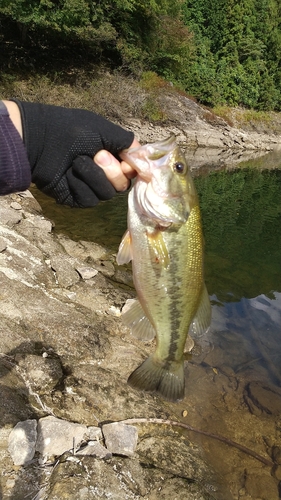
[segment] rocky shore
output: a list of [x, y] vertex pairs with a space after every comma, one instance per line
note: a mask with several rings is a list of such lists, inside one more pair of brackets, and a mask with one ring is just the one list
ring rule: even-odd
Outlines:
[[[170, 404], [155, 396], [132, 390], [125, 384], [129, 374], [154, 347], [133, 339], [120, 320], [120, 310], [127, 299], [134, 296], [130, 269], [115, 267], [115, 257], [107, 249], [92, 242], [76, 242], [52, 232], [52, 223], [44, 217], [36, 200], [28, 191], [0, 198], [0, 331], [1, 374], [0, 439], [1, 499], [6, 500], [38, 499], [45, 500], [111, 498], [116, 500], [141, 499], [223, 500], [256, 498], [257, 488], [270, 493], [270, 500], [278, 500], [278, 482], [281, 478], [280, 460], [281, 438], [275, 429], [280, 413], [280, 395], [277, 388], [247, 383], [247, 379], [238, 378], [221, 358], [222, 347], [195, 354], [191, 365], [186, 367], [188, 380], [187, 398], [181, 404]], [[165, 421], [186, 421], [195, 427], [214, 434], [214, 423], [219, 419], [222, 406], [227, 415], [220, 432], [254, 449], [264, 463], [225, 444], [221, 450], [223, 461], [216, 471], [206, 457], [206, 449], [196, 437], [196, 432], [186, 433]], [[126, 450], [118, 448], [120, 441], [125, 442], [120, 430], [115, 434], [116, 448], [106, 442], [104, 423], [143, 418], [142, 423], [133, 425], [133, 433]], [[224, 469], [233, 466], [239, 472], [231, 492], [223, 481]], [[261, 443], [246, 442], [256, 425], [257, 435], [275, 435], [277, 439]], [[161, 419], [164, 425], [150, 422], [151, 418]], [[61, 423], [68, 429], [61, 431]], [[233, 415], [233, 407], [239, 415]]]
[[234, 165], [241, 161], [262, 156], [267, 152], [281, 149], [281, 115], [273, 112], [270, 120], [257, 122], [251, 120], [241, 123], [235, 118], [238, 111], [232, 110], [233, 125], [229, 124], [226, 120], [216, 115], [209, 110], [186, 97], [175, 93], [164, 93], [157, 97], [157, 103], [165, 113], [166, 119], [164, 124], [157, 124], [133, 118], [129, 116], [125, 119], [121, 116], [119, 121], [123, 126], [133, 131], [138, 138], [143, 143], [156, 141], [160, 138], [175, 134], [177, 141], [185, 150], [192, 167], [210, 166], [219, 164], [224, 165]]
[[[1, 475], [0, 498], [4, 500], [81, 500], [85, 499], [146, 500], [212, 500], [253, 499], [278, 500], [281, 476], [281, 438], [279, 426], [281, 390], [262, 381], [250, 382], [248, 371], [237, 374], [226, 364], [222, 354], [227, 337], [206, 351], [198, 346], [190, 363], [186, 365], [187, 396], [181, 404], [167, 403], [158, 397], [133, 390], [126, 385], [127, 376], [153, 349], [153, 344], [138, 342], [122, 324], [119, 314], [126, 300], [135, 296], [130, 268], [116, 266], [115, 257], [108, 249], [93, 242], [75, 242], [52, 231], [52, 222], [44, 217], [40, 205], [28, 191], [0, 198], [0, 420], [0, 465]], [[218, 119], [211, 126], [204, 110], [185, 98], [179, 97], [177, 109], [165, 102], [169, 120], [165, 128], [129, 118], [121, 123], [133, 130], [143, 142], [156, 140], [171, 133], [187, 148], [194, 167], [231, 158], [234, 163], [243, 155], [260, 155], [281, 145], [281, 137], [275, 134], [247, 132], [232, 128]], [[257, 458], [232, 446], [226, 440], [216, 452], [219, 461], [212, 463], [216, 439], [212, 437], [203, 442], [200, 433], [188, 432], [169, 424], [167, 420], [184, 422], [206, 433], [221, 433], [255, 451]], [[135, 423], [127, 449], [118, 447], [125, 439], [120, 429], [115, 436], [117, 448], [107, 442], [104, 430], [105, 424], [141, 418], [143, 423]], [[49, 444], [61, 442], [61, 447], [48, 448]], [[257, 439], [253, 441], [253, 428]]]

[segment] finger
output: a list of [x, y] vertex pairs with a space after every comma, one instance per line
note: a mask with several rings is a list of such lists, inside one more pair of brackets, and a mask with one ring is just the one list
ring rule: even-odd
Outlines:
[[120, 158], [125, 161], [126, 155], [128, 151], [134, 148], [140, 147], [141, 145], [137, 139], [134, 139], [132, 143], [129, 148], [120, 152], [119, 153]]
[[66, 174], [71, 192], [73, 193], [74, 198], [79, 199], [79, 205], [83, 199], [83, 195], [87, 201], [87, 206], [92, 206], [91, 201], [91, 191], [100, 200], [106, 200], [112, 198], [117, 192], [107, 178], [103, 170], [97, 165], [94, 162], [89, 156], [79, 156], [72, 162], [72, 168], [69, 169]]
[[130, 166], [127, 162], [123, 161], [121, 161], [120, 166], [123, 173], [127, 178], [128, 179], [133, 179], [137, 174], [136, 170]]
[[112, 154], [105, 150], [100, 150], [94, 157], [94, 161], [104, 172], [107, 178], [112, 184], [116, 191], [124, 191], [128, 189], [130, 185], [129, 177], [123, 172], [120, 163]]

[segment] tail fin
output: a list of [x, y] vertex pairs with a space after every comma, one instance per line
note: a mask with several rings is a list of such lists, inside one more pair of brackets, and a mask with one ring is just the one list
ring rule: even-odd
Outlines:
[[128, 377], [128, 384], [133, 387], [142, 390], [152, 392], [156, 391], [166, 399], [172, 401], [177, 401], [183, 399], [185, 386], [184, 377], [184, 365], [183, 361], [177, 362], [171, 362], [169, 365], [166, 363], [162, 365], [157, 364], [151, 355]]

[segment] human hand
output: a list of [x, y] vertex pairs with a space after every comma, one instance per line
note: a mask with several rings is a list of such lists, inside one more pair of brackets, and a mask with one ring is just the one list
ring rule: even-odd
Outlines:
[[[114, 187], [116, 191], [124, 191], [128, 189], [130, 185], [130, 181], [136, 176], [137, 172], [126, 162], [122, 160], [118, 161], [109, 151], [105, 150], [100, 150], [94, 157], [94, 161], [104, 172], [107, 178]], [[135, 138], [133, 142], [129, 148], [134, 148], [140, 146], [140, 144]], [[122, 159], [122, 150], [119, 155]]]
[[28, 103], [15, 100], [21, 111], [23, 130], [23, 137], [32, 171], [32, 181], [45, 193], [55, 198], [58, 203], [64, 204], [76, 207], [90, 207], [95, 205], [101, 200], [111, 199], [119, 190], [124, 190], [128, 188], [130, 180], [135, 174], [132, 168], [122, 160], [118, 153], [138, 144], [132, 133], [94, 113], [86, 110], [66, 108], [35, 103]]

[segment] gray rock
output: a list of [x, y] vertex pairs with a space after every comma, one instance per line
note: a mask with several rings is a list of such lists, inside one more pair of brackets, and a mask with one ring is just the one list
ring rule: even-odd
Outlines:
[[136, 449], [138, 436], [138, 432], [135, 426], [123, 424], [118, 422], [102, 425], [102, 431], [105, 439], [105, 443], [108, 450], [114, 454], [129, 456], [133, 455]]
[[88, 428], [87, 426], [87, 433], [86, 438], [90, 441], [99, 441], [103, 439], [103, 437], [102, 432], [100, 427], [89, 426]]
[[21, 210], [22, 208], [21, 204], [15, 201], [11, 203], [10, 207], [14, 209], [15, 210]]
[[62, 235], [59, 235], [58, 238], [61, 244], [67, 253], [74, 258], [78, 258], [82, 260], [89, 260], [95, 261], [101, 259], [106, 259], [110, 253], [108, 249], [94, 242], [86, 241], [82, 241], [76, 242]]
[[1, 225], [6, 225], [4, 226], [12, 227], [20, 222], [22, 218], [22, 213], [14, 210], [13, 209], [9, 207], [1, 206], [0, 209], [0, 217]]
[[94, 263], [96, 270], [103, 274], [105, 276], [110, 277], [114, 276], [115, 272], [115, 268], [112, 262], [107, 260], [95, 260]]
[[87, 280], [92, 278], [98, 274], [98, 271], [95, 269], [91, 267], [77, 267], [76, 270], [78, 272], [82, 279]]
[[93, 456], [98, 458], [107, 460], [108, 459], [112, 457], [112, 453], [99, 443], [100, 442], [94, 441], [89, 441], [86, 446], [85, 446], [81, 448], [77, 451], [76, 455], [81, 456], [79, 455], [85, 456], [85, 455], [89, 456]]
[[49, 416], [39, 419], [38, 425], [38, 435], [36, 445], [36, 450], [44, 457], [59, 456], [68, 451], [76, 451], [84, 440], [84, 437], [87, 432], [87, 427], [84, 425], [74, 423], [59, 419], [55, 417]]
[[0, 237], [0, 252], [2, 252], [7, 248], [7, 244], [4, 238]]
[[78, 282], [80, 278], [75, 268], [76, 264], [75, 260], [68, 256], [63, 254], [61, 255], [57, 255], [51, 258], [51, 267], [56, 273], [57, 280], [59, 285], [64, 288], [70, 287], [72, 285]]
[[21, 422], [18, 422], [11, 432], [9, 436], [8, 444], [8, 448], [11, 455], [13, 461], [15, 465], [25, 465], [31, 461], [35, 453], [35, 447], [37, 435], [37, 422], [35, 419], [32, 419]]

